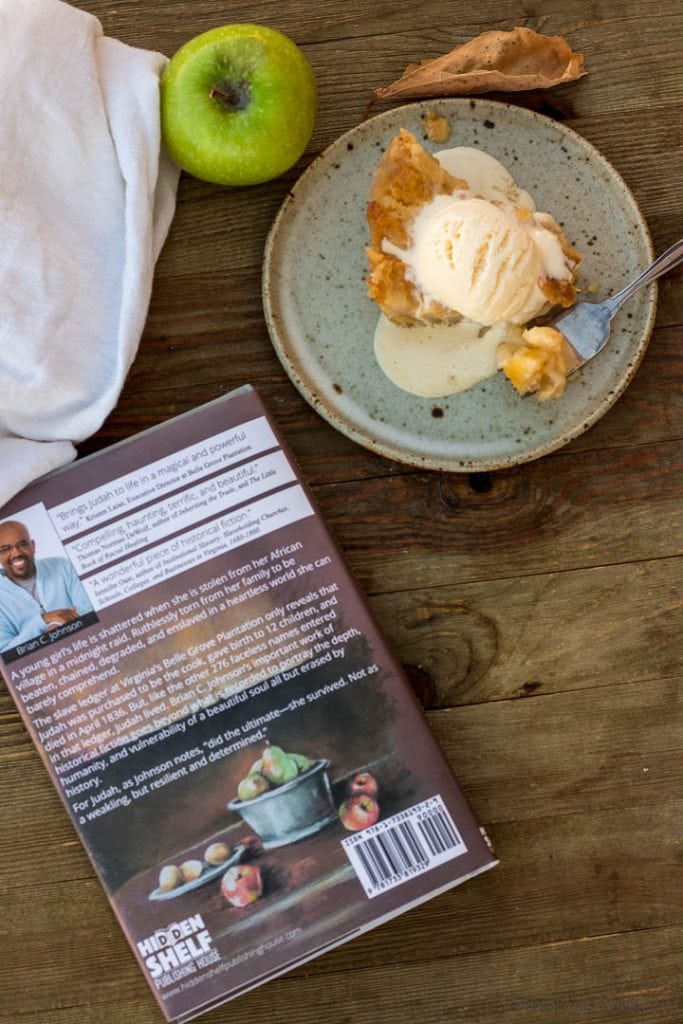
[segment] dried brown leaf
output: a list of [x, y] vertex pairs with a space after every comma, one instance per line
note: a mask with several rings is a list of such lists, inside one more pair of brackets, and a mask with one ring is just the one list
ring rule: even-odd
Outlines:
[[509, 32], [489, 31], [437, 58], [408, 67], [400, 79], [388, 86], [374, 89], [376, 99], [400, 99], [477, 94], [487, 92], [509, 92], [553, 87], [561, 83], [576, 80], [584, 74], [583, 55], [574, 51], [563, 37], [542, 35], [524, 27], [518, 27]]

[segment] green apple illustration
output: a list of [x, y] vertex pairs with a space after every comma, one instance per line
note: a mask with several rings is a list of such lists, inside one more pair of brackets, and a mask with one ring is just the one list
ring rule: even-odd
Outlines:
[[289, 756], [296, 766], [299, 773], [302, 773], [312, 766], [313, 762], [307, 756], [295, 753], [290, 753]]
[[247, 801], [254, 799], [269, 790], [270, 786], [267, 780], [261, 775], [257, 775], [249, 774], [240, 781], [238, 788], [238, 796], [240, 800]]
[[273, 785], [283, 785], [296, 778], [298, 771], [296, 764], [291, 760], [290, 756], [279, 747], [274, 745], [266, 746], [262, 756], [263, 764], [263, 777]]
[[255, 24], [234, 24], [213, 29], [191, 40], [179, 49], [164, 70], [161, 81], [161, 120], [164, 143], [172, 159], [183, 169], [203, 180], [226, 185], [248, 185], [266, 181], [281, 175], [301, 157], [311, 136], [315, 121], [317, 94], [315, 79], [310, 63], [292, 40], [275, 29]]

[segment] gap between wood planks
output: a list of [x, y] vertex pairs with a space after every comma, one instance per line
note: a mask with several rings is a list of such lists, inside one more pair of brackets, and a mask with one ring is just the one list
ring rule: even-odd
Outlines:
[[438, 591], [442, 589], [452, 589], [460, 586], [471, 586], [502, 581], [548, 576], [554, 576], [569, 573], [592, 572], [598, 571], [603, 568], [611, 568], [649, 563], [670, 561], [674, 562], [679, 559], [683, 558], [683, 549], [679, 552], [666, 555], [653, 555], [606, 562], [595, 565], [577, 566], [567, 566], [543, 570], [531, 570], [527, 572], [512, 572], [508, 574], [483, 576], [472, 579], [463, 580], [461, 584], [452, 580], [441, 583], [427, 584], [419, 583], [415, 586], [392, 587], [385, 590], [377, 589], [363, 588], [364, 595], [369, 598], [410, 593], [417, 591]]

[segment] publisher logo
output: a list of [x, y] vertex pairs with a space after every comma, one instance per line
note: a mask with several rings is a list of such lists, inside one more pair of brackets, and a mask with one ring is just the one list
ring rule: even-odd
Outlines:
[[186, 919], [172, 923], [165, 928], [158, 929], [151, 935], [137, 943], [137, 947], [153, 980], [159, 989], [219, 959], [218, 951], [213, 949], [213, 941], [200, 913]]

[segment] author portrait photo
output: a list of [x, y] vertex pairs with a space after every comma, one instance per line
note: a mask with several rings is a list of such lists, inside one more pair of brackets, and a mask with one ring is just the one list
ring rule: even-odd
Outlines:
[[75, 621], [94, 610], [90, 600], [73, 567], [66, 557], [36, 557], [37, 546], [25, 524], [16, 520], [0, 522], [0, 651], [5, 651]]

